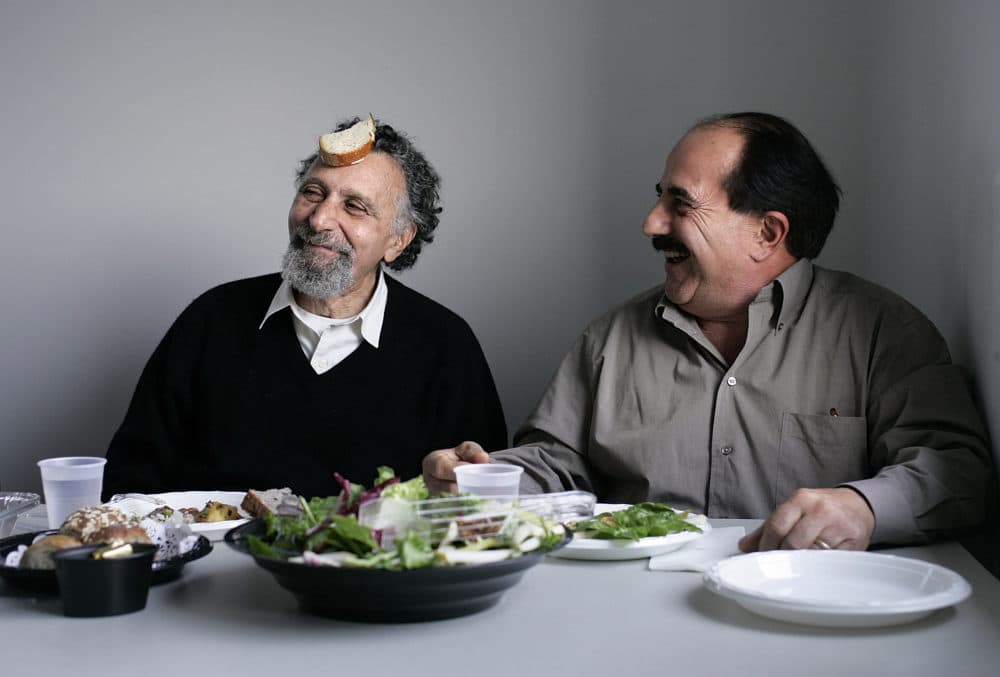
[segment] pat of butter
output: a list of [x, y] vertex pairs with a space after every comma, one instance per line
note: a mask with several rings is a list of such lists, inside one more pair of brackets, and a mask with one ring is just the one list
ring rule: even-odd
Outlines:
[[102, 550], [95, 551], [93, 555], [94, 559], [112, 559], [126, 557], [134, 553], [131, 544], [124, 544], [122, 545]]

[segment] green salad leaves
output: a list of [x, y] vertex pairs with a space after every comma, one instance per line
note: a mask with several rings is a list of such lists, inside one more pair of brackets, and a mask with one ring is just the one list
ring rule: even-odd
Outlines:
[[486, 500], [472, 496], [450, 497], [428, 502], [428, 492], [422, 477], [400, 482], [390, 467], [380, 467], [372, 490], [335, 475], [343, 490], [338, 496], [299, 499], [300, 510], [265, 517], [265, 536], [246, 535], [247, 547], [253, 555], [302, 561], [307, 564], [399, 570], [451, 565], [496, 562], [536, 550], [546, 551], [564, 542], [566, 535], [562, 526], [510, 504], [499, 509]]
[[664, 504], [649, 502], [636, 504], [620, 511], [603, 513], [588, 519], [576, 522], [572, 527], [573, 532], [583, 538], [634, 540], [646, 537], [663, 536], [688, 531], [701, 533], [702, 529], [688, 521], [689, 512], [676, 510]]

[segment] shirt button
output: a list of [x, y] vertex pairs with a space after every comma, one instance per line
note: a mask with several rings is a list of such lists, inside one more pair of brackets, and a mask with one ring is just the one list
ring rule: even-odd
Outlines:
[[722, 448], [721, 449], [721, 454], [724, 456], [728, 456], [732, 454], [734, 450], [734, 448], [730, 446], [726, 446]]
[[730, 387], [731, 387], [736, 385], [737, 381], [737, 379], [733, 376], [729, 376], [726, 382]]

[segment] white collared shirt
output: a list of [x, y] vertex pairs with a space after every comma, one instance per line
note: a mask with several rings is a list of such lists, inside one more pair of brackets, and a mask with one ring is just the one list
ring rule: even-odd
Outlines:
[[353, 352], [365, 341], [378, 349], [388, 293], [384, 275], [380, 272], [374, 293], [368, 304], [354, 317], [339, 319], [316, 315], [304, 309], [296, 303], [291, 286], [283, 279], [259, 327], [263, 327], [271, 316], [287, 307], [291, 308], [296, 335], [302, 349], [316, 374], [322, 374], [331, 369]]

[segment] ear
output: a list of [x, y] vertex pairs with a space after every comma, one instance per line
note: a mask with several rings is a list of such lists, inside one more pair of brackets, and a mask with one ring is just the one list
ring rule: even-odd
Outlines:
[[784, 213], [777, 211], [769, 211], [764, 213], [755, 236], [751, 256], [754, 261], [761, 262], [769, 258], [781, 249], [789, 231], [789, 222]]
[[396, 259], [403, 252], [413, 239], [416, 233], [416, 226], [411, 223], [402, 231], [398, 234], [391, 237], [389, 245], [384, 254], [383, 259], [386, 263], [390, 263]]

